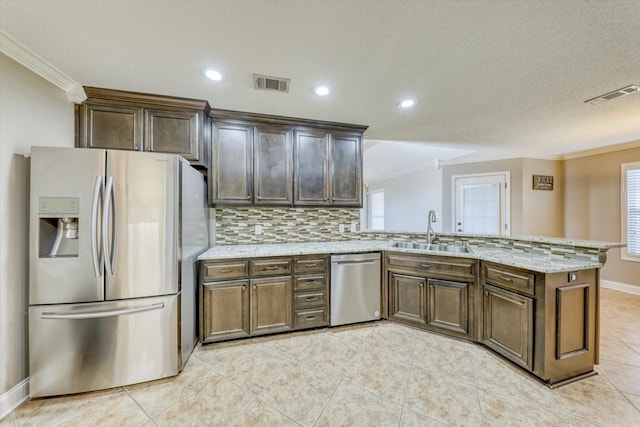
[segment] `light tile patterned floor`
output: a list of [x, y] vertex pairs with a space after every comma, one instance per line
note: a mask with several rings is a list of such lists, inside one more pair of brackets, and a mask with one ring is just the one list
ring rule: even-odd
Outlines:
[[602, 333], [600, 375], [552, 391], [519, 369], [480, 346], [450, 339], [388, 322], [293, 334], [198, 347], [183, 372], [175, 378], [87, 394], [30, 401], [0, 421], [0, 427], [31, 425], [36, 426], [289, 426], [482, 426], [640, 426], [640, 296], [602, 289]]

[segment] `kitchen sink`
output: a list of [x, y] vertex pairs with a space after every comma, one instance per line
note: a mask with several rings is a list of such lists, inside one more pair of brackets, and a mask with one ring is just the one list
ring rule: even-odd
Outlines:
[[399, 248], [412, 249], [418, 249], [422, 250], [435, 251], [455, 253], [473, 253], [469, 247], [460, 245], [451, 245], [431, 244], [415, 242], [397, 242], [394, 246]]

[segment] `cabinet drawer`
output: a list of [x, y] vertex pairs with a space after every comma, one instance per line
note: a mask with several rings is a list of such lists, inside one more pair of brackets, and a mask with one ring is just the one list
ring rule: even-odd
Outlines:
[[530, 295], [534, 295], [535, 276], [532, 274], [520, 271], [502, 267], [485, 265], [485, 281], [501, 287], [519, 291]]
[[205, 262], [203, 266], [203, 279], [206, 281], [212, 279], [218, 280], [220, 279], [243, 278], [248, 276], [248, 261], [239, 261], [218, 263], [209, 262]]
[[305, 276], [300, 277], [296, 277], [294, 286], [294, 290], [299, 291], [306, 290], [323, 289], [327, 289], [326, 282], [326, 274], [321, 275]]
[[288, 258], [284, 259], [276, 259], [254, 260], [251, 261], [251, 272], [252, 276], [281, 275], [287, 275], [291, 273], [291, 259]]
[[295, 311], [295, 323], [294, 325], [296, 329], [306, 328], [313, 327], [324, 326], [328, 325], [327, 312], [327, 308], [318, 308], [318, 309]]
[[387, 266], [408, 270], [426, 275], [439, 274], [451, 276], [470, 278], [475, 277], [476, 265], [476, 261], [470, 259], [439, 256], [408, 256], [401, 254], [394, 254], [392, 253], [387, 255]]
[[296, 293], [294, 296], [294, 308], [299, 309], [326, 306], [326, 291], [320, 291], [318, 292], [314, 292]]
[[326, 272], [327, 262], [327, 257], [310, 257], [308, 258], [294, 258], [294, 271], [298, 274], [303, 273], [322, 272]]

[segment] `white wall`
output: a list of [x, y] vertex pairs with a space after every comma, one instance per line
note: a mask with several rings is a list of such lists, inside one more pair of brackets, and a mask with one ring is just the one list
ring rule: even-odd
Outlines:
[[384, 189], [385, 195], [385, 231], [405, 231], [426, 232], [428, 211], [432, 209], [436, 210], [439, 219], [433, 227], [435, 231], [442, 231], [442, 170], [432, 166], [384, 181], [368, 184], [370, 192], [380, 189]]
[[0, 53], [0, 219], [0, 317], [0, 413], [0, 417], [4, 415], [11, 390], [16, 394], [16, 388], [28, 375], [27, 295], [28, 291], [28, 230], [29, 160], [23, 156], [29, 154], [31, 146], [74, 146], [74, 108], [63, 91], [4, 55]]

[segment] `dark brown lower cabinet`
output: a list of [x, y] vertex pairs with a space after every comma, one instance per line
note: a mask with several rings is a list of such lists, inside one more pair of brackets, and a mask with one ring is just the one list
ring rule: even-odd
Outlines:
[[477, 261], [472, 259], [389, 252], [385, 254], [386, 272], [386, 285], [382, 293], [387, 302], [385, 316], [390, 319], [436, 332], [469, 340], [477, 340], [477, 333], [475, 307], [477, 289]]
[[203, 309], [202, 336], [202, 341], [212, 341], [248, 337], [250, 333], [249, 280], [233, 280], [235, 281], [214, 282], [203, 284]]
[[460, 333], [465, 334], [469, 333], [469, 328], [468, 319], [469, 315], [468, 304], [469, 283], [446, 280], [428, 279], [428, 315], [427, 322], [429, 326]]
[[410, 276], [391, 272], [389, 275], [389, 318], [404, 323], [420, 325], [425, 325], [427, 321], [426, 286], [426, 278]]
[[484, 289], [484, 306], [483, 343], [497, 352], [516, 363], [531, 370], [533, 366], [533, 299], [509, 291], [485, 284]]
[[251, 335], [281, 332], [292, 329], [292, 312], [291, 305], [292, 283], [291, 276], [284, 277], [274, 277], [251, 280]]

